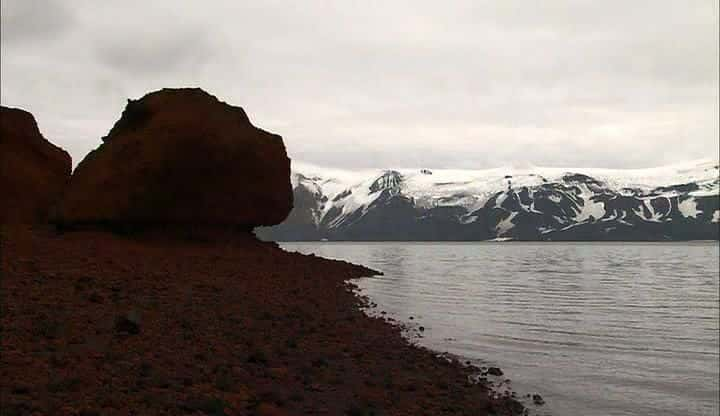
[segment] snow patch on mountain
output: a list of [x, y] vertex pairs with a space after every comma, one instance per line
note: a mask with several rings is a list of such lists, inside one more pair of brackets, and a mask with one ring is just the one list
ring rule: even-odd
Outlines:
[[678, 208], [684, 217], [688, 218], [693, 217], [691, 218], [696, 218], [698, 214], [703, 212], [697, 209], [697, 204], [694, 198], [691, 197], [682, 201], [678, 204]]
[[496, 231], [498, 236], [502, 237], [506, 233], [516, 225], [511, 221], [517, 216], [518, 212], [513, 212], [508, 216], [501, 221], [496, 227]]
[[589, 188], [587, 184], [581, 184], [577, 187], [582, 191], [578, 195], [584, 202], [580, 207], [574, 219], [578, 222], [584, 222], [590, 219], [599, 219], [606, 215], [605, 208], [603, 203], [592, 199], [593, 193]]

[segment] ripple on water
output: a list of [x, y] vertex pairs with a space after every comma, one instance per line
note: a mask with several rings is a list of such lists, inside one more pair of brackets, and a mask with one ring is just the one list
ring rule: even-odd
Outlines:
[[501, 366], [519, 393], [540, 392], [547, 402], [543, 410], [557, 416], [581, 414], [591, 416], [654, 414], [673, 415], [714, 415], [718, 414], [719, 328], [718, 244], [506, 244], [470, 243], [466, 244], [368, 243], [306, 243], [282, 245], [287, 249], [364, 264], [383, 271], [385, 276], [358, 280], [359, 288], [394, 318], [424, 326], [426, 330], [420, 342], [429, 347], [459, 355], [478, 362]]

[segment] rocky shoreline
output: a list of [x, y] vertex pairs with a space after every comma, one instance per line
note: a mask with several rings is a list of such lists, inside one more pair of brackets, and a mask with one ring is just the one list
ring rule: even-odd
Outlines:
[[416, 415], [420, 414], [497, 415], [523, 414], [522, 406], [510, 398], [494, 398], [488, 386], [469, 382], [478, 370], [412, 345], [401, 336], [401, 328], [382, 319], [369, 317], [360, 310], [364, 300], [354, 295], [348, 279], [371, 275], [374, 271], [350, 263], [285, 252], [272, 243], [259, 242], [252, 235], [238, 235], [212, 242], [166, 239], [160, 236], [123, 236], [90, 231], [59, 234], [49, 229], [7, 225], [2, 232], [2, 391], [3, 414], [90, 415], [163, 414], [262, 415], [326, 414], [331, 415]]
[[243, 109], [224, 103], [199, 88], [161, 89], [129, 103], [100, 146], [85, 157], [70, 176], [70, 157], [42, 136], [31, 113], [2, 107], [0, 154], [0, 252], [2, 347], [0, 368], [2, 415], [251, 415], [272, 416], [310, 414], [363, 416], [378, 415], [506, 415], [523, 413], [523, 407], [509, 397], [497, 397], [486, 384], [472, 381], [477, 370], [410, 344], [395, 324], [363, 314], [363, 300], [355, 295], [348, 280], [377, 273], [363, 266], [283, 251], [274, 243], [258, 241], [252, 229], [281, 223], [293, 207], [290, 166], [282, 138], [254, 126]]

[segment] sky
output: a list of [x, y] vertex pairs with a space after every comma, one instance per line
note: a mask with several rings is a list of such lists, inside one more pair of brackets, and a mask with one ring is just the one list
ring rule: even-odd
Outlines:
[[123, 109], [127, 100], [164, 87], [198, 86], [230, 104], [242, 106], [256, 126], [283, 136], [291, 159], [336, 168], [482, 168], [525, 165], [568, 167], [644, 168], [702, 158], [719, 158], [718, 27], [718, 0], [598, 0], [344, 1], [317, 1], [45, 0], [1, 0], [0, 103], [33, 112], [45, 137], [69, 151], [75, 164], [100, 143]]

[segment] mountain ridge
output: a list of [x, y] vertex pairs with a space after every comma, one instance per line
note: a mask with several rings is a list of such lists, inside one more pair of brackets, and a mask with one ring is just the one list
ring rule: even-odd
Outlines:
[[258, 229], [257, 233], [261, 238], [277, 240], [370, 240], [477, 241], [499, 239], [539, 241], [546, 240], [717, 240], [720, 223], [720, 177], [718, 160], [703, 159], [655, 168], [633, 169], [506, 167], [479, 170], [457, 169], [383, 169], [354, 171], [319, 167], [302, 163], [294, 163], [292, 177], [295, 207], [286, 221], [278, 226]]

